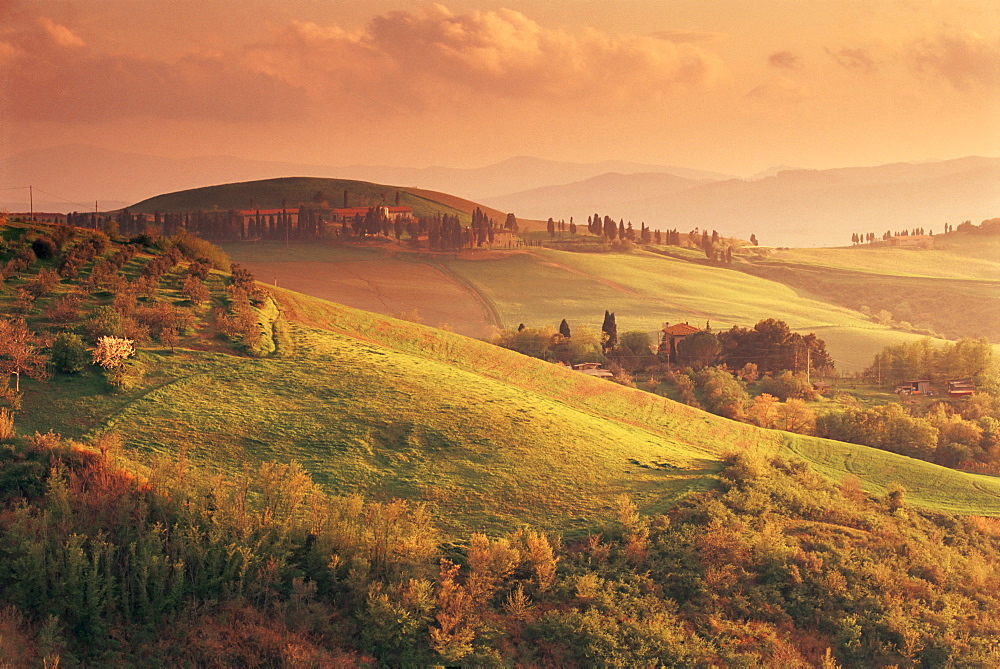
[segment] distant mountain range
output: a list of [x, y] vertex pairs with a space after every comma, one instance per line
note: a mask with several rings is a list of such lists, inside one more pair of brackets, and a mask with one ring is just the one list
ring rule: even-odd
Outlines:
[[[36, 210], [67, 211], [92, 208], [96, 199], [101, 210], [118, 208], [161, 194], [205, 186], [291, 176], [340, 178], [435, 190], [474, 200], [499, 196], [536, 187], [570, 183], [606, 173], [662, 172], [695, 179], [724, 179], [732, 176], [684, 168], [614, 161], [585, 164], [559, 162], [527, 157], [515, 157], [493, 165], [466, 169], [441, 167], [411, 168], [371, 165], [333, 166], [245, 159], [228, 156], [210, 156], [176, 159], [116, 151], [81, 145], [66, 145], [16, 154], [0, 163], [0, 188], [33, 185], [39, 190], [36, 194]], [[27, 209], [27, 191], [0, 191], [0, 206], [9, 210]]]
[[[362, 180], [402, 187], [423, 188], [452, 194], [530, 219], [564, 219], [584, 223], [593, 212], [662, 229], [688, 231], [696, 227], [746, 239], [752, 232], [766, 245], [797, 246], [849, 244], [851, 233], [923, 228], [941, 231], [944, 224], [1000, 216], [1000, 158], [972, 157], [933, 162], [816, 170], [775, 167], [743, 180], [726, 174], [676, 167], [616, 161], [583, 164], [517, 157], [480, 168], [407, 168], [373, 165], [327, 166], [215, 156], [174, 159], [74, 145], [18, 153], [0, 163], [0, 189], [34, 185], [35, 211], [91, 210], [96, 200], [101, 210], [116, 209], [156, 195], [210, 185], [292, 176], [307, 176]], [[0, 210], [19, 211], [28, 209], [27, 190], [0, 190]]]
[[697, 180], [666, 174], [607, 174], [568, 184], [532, 189], [497, 198], [486, 198], [483, 203], [530, 218], [574, 219], [585, 224], [588, 216], [597, 213], [661, 229], [676, 228], [685, 232], [697, 227], [747, 239], [752, 232], [767, 246], [849, 245], [852, 232], [886, 232], [920, 227], [942, 233], [944, 223], [958, 224], [965, 220], [979, 221], [1000, 215], [1000, 158], [969, 157], [952, 160], [918, 164], [900, 163], [875, 167], [820, 170], [789, 169], [756, 179]]

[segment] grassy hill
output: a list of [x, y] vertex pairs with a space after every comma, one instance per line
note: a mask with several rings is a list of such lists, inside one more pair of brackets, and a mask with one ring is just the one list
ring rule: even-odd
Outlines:
[[[196, 260], [216, 250], [194, 239], [152, 240], [141, 250], [91, 233], [7, 225], [0, 234], [0, 315], [22, 314], [37, 333], [79, 332], [88, 338], [120, 329], [140, 339], [139, 352], [120, 373], [107, 374], [89, 365], [29, 382], [15, 422], [19, 435], [0, 434], [0, 531], [7, 568], [0, 573], [0, 655], [20, 666], [68, 664], [242, 666], [478, 665], [573, 666], [867, 666], [871, 663], [996, 666], [999, 623], [996, 597], [1000, 478], [962, 473], [880, 450], [752, 427], [452, 333], [253, 283], [241, 271], [229, 276]], [[182, 325], [178, 343], [153, 326], [169, 316]], [[62, 246], [51, 258], [39, 233], [53, 234]], [[77, 251], [97, 253], [67, 273], [65, 260], [85, 257]], [[203, 277], [207, 296], [197, 297], [191, 277]]]
[[[857, 474], [868, 491], [881, 492], [893, 481], [906, 486], [911, 503], [965, 514], [1000, 515], [1000, 480], [961, 473], [876, 450], [752, 427], [701, 412], [649, 393], [612, 384], [448, 332], [338, 305], [281, 289], [270, 289], [282, 310], [288, 342], [275, 357], [247, 358], [219, 339], [207, 319], [210, 304], [193, 311], [197, 322], [174, 353], [155, 343], [143, 347], [137, 361], [146, 371], [141, 383], [127, 392], [114, 394], [96, 371], [25, 384], [24, 412], [16, 419], [21, 434], [53, 429], [71, 438], [117, 432], [138, 464], [181, 453], [196, 463], [231, 471], [260, 460], [299, 461], [331, 492], [360, 492], [377, 499], [398, 497], [428, 502], [448, 531], [501, 530], [520, 523], [559, 530], [587, 529], [607, 514], [618, 495], [629, 494], [645, 512], [667, 508], [687, 492], [711, 486], [723, 455], [736, 450], [796, 455], [834, 479]], [[27, 318], [38, 328], [46, 329], [45, 307], [72, 290], [79, 281], [64, 281], [32, 307]], [[156, 299], [184, 308], [178, 290], [185, 266], [183, 262], [160, 281]], [[24, 276], [6, 283], [0, 304], [6, 311], [13, 306], [13, 293], [46, 264], [39, 260]], [[649, 278], [647, 264], [660, 260], [639, 255], [632, 260], [633, 275], [619, 277], [634, 284]], [[153, 257], [143, 252], [124, 268], [134, 278]], [[220, 274], [211, 280], [213, 305], [226, 304]], [[531, 262], [559, 260], [564, 254], [550, 252], [526, 258]], [[112, 299], [100, 291], [88, 298], [88, 309]]]
[[440, 214], [458, 215], [465, 225], [470, 222], [472, 209], [463, 208], [460, 201], [445, 203], [436, 199], [433, 192], [353, 180], [309, 177], [288, 177], [219, 185], [168, 193], [144, 200], [131, 206], [130, 211], [137, 213], [202, 211], [259, 208], [281, 208], [284, 202], [288, 207], [296, 207], [303, 203], [312, 203], [317, 194], [335, 208], [343, 206], [344, 191], [348, 193], [348, 206], [394, 205], [397, 194], [401, 205], [411, 207], [417, 216]]

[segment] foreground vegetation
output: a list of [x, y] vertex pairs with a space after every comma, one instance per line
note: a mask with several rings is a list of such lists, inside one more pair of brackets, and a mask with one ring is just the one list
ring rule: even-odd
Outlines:
[[0, 574], [2, 653], [13, 667], [40, 663], [261, 665], [521, 665], [854, 666], [901, 664], [989, 666], [1000, 662], [1000, 614], [997, 530], [993, 522], [938, 515], [909, 506], [900, 487], [876, 499], [863, 494], [855, 478], [836, 486], [800, 462], [742, 454], [727, 458], [718, 489], [691, 496], [666, 514], [640, 516], [626, 497], [589, 536], [569, 540], [527, 529], [492, 537], [475, 533], [443, 546], [426, 509], [405, 502], [375, 503], [356, 497], [329, 497], [295, 466], [267, 465], [227, 477], [204, 477], [182, 460], [162, 463], [143, 480], [120, 468], [115, 442], [102, 439], [88, 448], [42, 435], [3, 453], [0, 488], [7, 510], [0, 517], [5, 570]]
[[[888, 452], [733, 422], [643, 391], [609, 383], [456, 335], [256, 284], [239, 266], [222, 273], [214, 248], [180, 238], [120, 240], [36, 226], [6, 226], [0, 301], [9, 328], [24, 326], [41, 364], [26, 364], [0, 402], [12, 413], [0, 438], [0, 629], [1, 655], [15, 663], [317, 665], [598, 665], [602, 664], [747, 665], [996, 664], [998, 534], [989, 516], [1000, 516], [1000, 485], [995, 478], [959, 472]], [[132, 338], [138, 351], [116, 367], [89, 364], [100, 337]]]

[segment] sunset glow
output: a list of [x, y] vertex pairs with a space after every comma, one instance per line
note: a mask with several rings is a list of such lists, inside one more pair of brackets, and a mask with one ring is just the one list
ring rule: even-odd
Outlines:
[[69, 143], [173, 157], [219, 154], [327, 165], [370, 164], [480, 166], [520, 154], [577, 162], [618, 159], [677, 165], [747, 175], [779, 163], [818, 168], [1000, 153], [1000, 5], [992, 1], [923, 2], [664, 2], [641, 0], [614, 3], [514, 0], [505, 3], [479, 2], [213, 2], [90, 0], [83, 2], [0, 2], [0, 55], [3, 155]]

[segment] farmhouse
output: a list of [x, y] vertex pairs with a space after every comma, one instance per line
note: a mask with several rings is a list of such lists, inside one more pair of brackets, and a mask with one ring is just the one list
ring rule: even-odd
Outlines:
[[667, 353], [672, 359], [677, 353], [677, 344], [687, 336], [701, 331], [699, 328], [692, 326], [685, 322], [672, 325], [665, 323], [663, 328], [659, 351], [662, 353]]
[[902, 235], [898, 236], [890, 237], [887, 241], [890, 246], [909, 247], [915, 247], [929, 249], [934, 248], [934, 240], [932, 235]]
[[372, 208], [376, 209], [385, 218], [390, 221], [407, 221], [413, 218], [413, 211], [411, 207], [405, 206], [389, 206], [381, 205], [376, 207], [356, 207], [336, 208], [332, 210], [333, 220], [335, 222], [349, 221], [359, 216], [363, 219]]

